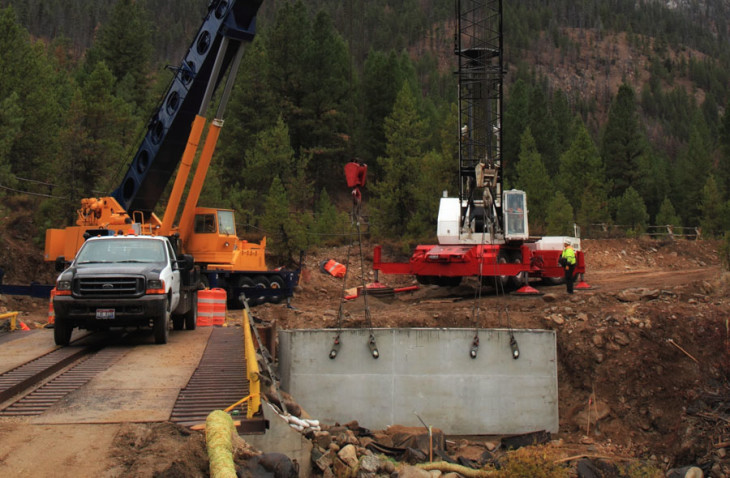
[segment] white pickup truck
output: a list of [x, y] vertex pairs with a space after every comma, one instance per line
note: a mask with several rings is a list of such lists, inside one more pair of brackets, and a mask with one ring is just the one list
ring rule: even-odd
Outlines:
[[[199, 280], [199, 271], [194, 265], [192, 256], [186, 255], [177, 256], [168, 237], [130, 235], [95, 237], [87, 239], [72, 262], [57, 278], [53, 303], [55, 315], [54, 338], [57, 345], [68, 346], [74, 328], [98, 330], [120, 327], [152, 327], [156, 344], [167, 343], [170, 324], [177, 330], [184, 328], [191, 330], [195, 328], [197, 319], [197, 292]], [[57, 269], [64, 269], [65, 263], [61, 257], [57, 264]]]

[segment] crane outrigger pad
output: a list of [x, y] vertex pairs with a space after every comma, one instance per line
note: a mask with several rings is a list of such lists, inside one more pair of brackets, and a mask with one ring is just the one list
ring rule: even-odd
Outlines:
[[536, 296], [543, 295], [543, 293], [536, 289], [528, 285], [523, 286], [517, 290], [511, 293], [511, 295], [527, 295]]

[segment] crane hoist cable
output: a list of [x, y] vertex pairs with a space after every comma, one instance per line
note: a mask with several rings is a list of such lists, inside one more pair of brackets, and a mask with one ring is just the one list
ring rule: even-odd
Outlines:
[[[354, 200], [351, 215], [352, 220], [351, 225], [351, 230], [356, 229], [359, 248], [361, 275], [361, 286], [366, 324], [369, 332], [368, 347], [373, 358], [375, 359], [379, 358], [379, 352], [373, 332], [372, 320], [368, 303], [368, 295], [364, 272], [365, 270], [364, 257], [362, 246], [361, 213], [361, 197], [357, 188], [353, 191]], [[333, 346], [329, 354], [330, 359], [336, 358], [341, 344], [341, 340], [340, 336], [342, 329], [342, 325], [344, 313], [345, 295], [347, 283], [347, 279], [350, 269], [350, 258], [355, 234], [349, 233], [350, 241], [348, 245], [344, 276], [337, 321], [337, 333], [334, 339]], [[358, 194], [354, 195], [356, 190]]]
[[[469, 352], [472, 359], [476, 358], [479, 345], [479, 337], [478, 332], [479, 318], [481, 311], [480, 302], [482, 297], [484, 248], [487, 244], [486, 237], [486, 232], [483, 228], [481, 242], [481, 251], [479, 255], [479, 268], [478, 285], [475, 292], [474, 303], [472, 310], [472, 321], [475, 328], [475, 332]], [[513, 359], [518, 359], [520, 354], [518, 345], [512, 328], [507, 305], [498, 309], [498, 323], [502, 326], [502, 311], [505, 314], [510, 341], [509, 343]], [[506, 297], [506, 293], [503, 282], [499, 278], [497, 272], [499, 261], [499, 253], [494, 262], [494, 271], [492, 275], [494, 279], [495, 294], [499, 298], [500, 295]], [[488, 220], [485, 208], [483, 214], [483, 223], [490, 228], [490, 245], [495, 246], [493, 222]]]

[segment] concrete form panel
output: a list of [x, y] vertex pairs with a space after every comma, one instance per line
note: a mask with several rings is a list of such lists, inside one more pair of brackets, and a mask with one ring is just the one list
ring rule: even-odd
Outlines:
[[[503, 329], [411, 329], [349, 329], [340, 331], [340, 349], [335, 359], [328, 358], [337, 330], [279, 330], [279, 370], [283, 387], [314, 418], [330, 424], [358, 420], [360, 425], [372, 429], [383, 429], [391, 425], [421, 426], [418, 416], [428, 424], [453, 435], [498, 434], [515, 434], [544, 430], [554, 433], [558, 431], [558, 399], [556, 337], [552, 330], [512, 330], [520, 351], [519, 359], [513, 359], [510, 347], [510, 331]], [[374, 360], [368, 347], [370, 332], [375, 337], [380, 357]], [[477, 357], [472, 359], [469, 353], [476, 332], [479, 338]]]

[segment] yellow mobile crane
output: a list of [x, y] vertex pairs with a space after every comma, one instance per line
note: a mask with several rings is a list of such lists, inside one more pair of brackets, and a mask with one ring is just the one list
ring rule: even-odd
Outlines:
[[[127, 234], [161, 235], [169, 237], [179, 253], [192, 255], [195, 263], [200, 268], [202, 285], [226, 289], [230, 307], [243, 308], [242, 294], [278, 301], [291, 296], [299, 278], [299, 271], [268, 270], [265, 261], [265, 237], [258, 244], [238, 239], [233, 210], [197, 207], [198, 201], [223, 123], [223, 115], [243, 52], [243, 43], [251, 41], [255, 34], [255, 19], [262, 0], [212, 0], [202, 24], [157, 110], [150, 120], [147, 132], [121, 184], [107, 197], [82, 199], [75, 226], [49, 230], [46, 235], [45, 259], [61, 265], [72, 259], [87, 237]], [[206, 113], [214, 93], [228, 70], [228, 74], [214, 120], [210, 124], [182, 212], [178, 218], [178, 211], [206, 123]], [[177, 174], [162, 220], [153, 211], [176, 169]]]

